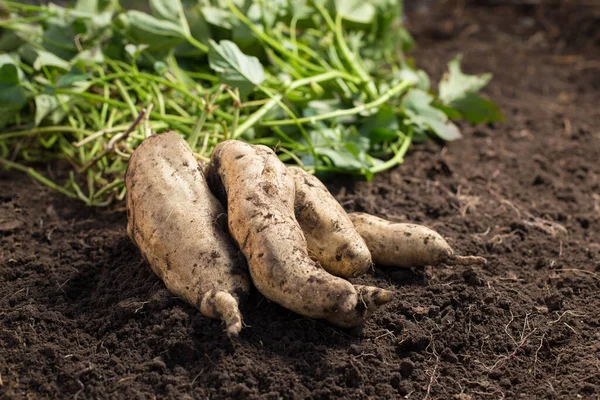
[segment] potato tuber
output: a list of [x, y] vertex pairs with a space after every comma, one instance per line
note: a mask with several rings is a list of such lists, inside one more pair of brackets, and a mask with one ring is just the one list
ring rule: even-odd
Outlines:
[[163, 281], [168, 289], [198, 308], [204, 316], [223, 320], [229, 336], [237, 335], [242, 327], [242, 319], [238, 306], [240, 297], [249, 291], [250, 283], [244, 261], [228, 235], [224, 208], [209, 190], [201, 169], [186, 142], [175, 131], [148, 137], [132, 154], [125, 177], [127, 191], [128, 235], [139, 248], [153, 270]]
[[334, 275], [346, 278], [356, 277], [366, 272], [372, 264], [372, 258], [366, 244], [357, 231], [343, 208], [322, 183], [319, 179], [298, 167], [288, 167], [288, 172], [293, 178], [295, 182], [295, 216], [303, 231], [307, 242], [309, 254], [312, 258], [319, 262], [324, 269]]
[[484, 264], [488, 263], [485, 258], [476, 256], [461, 256], [455, 255], [453, 250], [442, 236], [433, 230], [424, 226], [405, 223], [394, 223], [375, 216], [364, 213], [348, 213], [356, 229], [365, 241], [376, 264], [386, 266], [409, 267], [431, 265], [437, 265], [442, 263], [459, 265]]
[[308, 255], [306, 240], [299, 225], [294, 216], [294, 203], [295, 189], [294, 180], [272, 150], [264, 146], [254, 146], [238, 141], [226, 141], [217, 145], [212, 154], [207, 174], [209, 185], [221, 200], [227, 204], [230, 233], [247, 259], [251, 277], [258, 290], [267, 298], [291, 310], [308, 317], [325, 319], [333, 324], [344, 327], [358, 326], [372, 312], [391, 299], [391, 292], [373, 287], [354, 286], [347, 281], [329, 274], [315, 263]]

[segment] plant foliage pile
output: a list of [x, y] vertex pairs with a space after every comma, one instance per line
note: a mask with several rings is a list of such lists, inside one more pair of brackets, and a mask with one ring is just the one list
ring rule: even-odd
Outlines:
[[[462, 73], [459, 56], [448, 64], [449, 69], [434, 93], [427, 75], [404, 55], [413, 45], [412, 38], [402, 25], [402, 9], [399, 0], [199, 0], [192, 4], [175, 0], [149, 0], [148, 12], [124, 9], [118, 1], [80, 0], [71, 9], [52, 4], [36, 6], [7, 1], [0, 2], [0, 164], [19, 169], [68, 196], [81, 199], [89, 205], [103, 206], [124, 197], [123, 177], [128, 158], [137, 145], [151, 133], [172, 129], [182, 133], [200, 160], [207, 160], [216, 142], [234, 138], [276, 147], [282, 160], [304, 165], [310, 172], [354, 174], [368, 178], [401, 162], [412, 142], [432, 137], [448, 141], [460, 138], [460, 130], [450, 119], [482, 124], [503, 118], [495, 105], [476, 93], [490, 81], [490, 74], [473, 76]], [[43, 166], [55, 159], [67, 160], [73, 168], [66, 182], [55, 182]]]

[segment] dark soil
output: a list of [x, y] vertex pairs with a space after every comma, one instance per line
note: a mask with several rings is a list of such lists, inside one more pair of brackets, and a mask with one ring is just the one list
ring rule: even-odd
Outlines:
[[[476, 127], [462, 125], [466, 138], [443, 147], [433, 142], [413, 147], [402, 167], [376, 177], [375, 181], [332, 185], [332, 190], [348, 210], [366, 211], [398, 221], [414, 221], [438, 229], [460, 253], [485, 255], [490, 261], [488, 267], [440, 267], [408, 270], [378, 269], [358, 281], [396, 291], [395, 300], [373, 316], [361, 330], [347, 331], [291, 313], [255, 293], [243, 311], [247, 325], [236, 342], [228, 341], [219, 322], [206, 319], [195, 309], [168, 293], [126, 236], [124, 212], [87, 209], [31, 182], [19, 173], [0, 174], [0, 398], [224, 398], [265, 399], [336, 398], [484, 399], [505, 398], [599, 398], [600, 390], [600, 72], [597, 30], [563, 29], [565, 19], [540, 18], [535, 9], [485, 7], [450, 10], [421, 23], [416, 16], [411, 20], [420, 47], [415, 55], [423, 67], [438, 79], [448, 60], [461, 51], [467, 72], [493, 71], [495, 78], [486, 91], [506, 113], [507, 123]], [[592, 7], [579, 14], [594, 16]]]

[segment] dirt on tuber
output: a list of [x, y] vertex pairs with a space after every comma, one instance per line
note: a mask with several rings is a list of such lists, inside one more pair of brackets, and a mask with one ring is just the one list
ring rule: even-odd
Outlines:
[[354, 227], [352, 222], [343, 208], [318, 178], [298, 167], [288, 167], [288, 172], [295, 181], [295, 216], [303, 231], [307, 242], [309, 254], [315, 260], [320, 263], [323, 268], [331, 274], [345, 278], [352, 278], [363, 274], [373, 265], [372, 258], [366, 244]]
[[229, 337], [237, 335], [242, 327], [242, 317], [239, 310], [238, 303], [250, 289], [250, 282], [244, 260], [228, 236], [225, 210], [208, 188], [202, 170], [186, 142], [174, 131], [148, 137], [132, 154], [125, 177], [127, 192], [128, 235], [137, 246], [154, 271], [163, 281], [168, 289], [199, 309], [204, 316], [223, 320]]
[[366, 243], [376, 264], [384, 266], [401, 267], [412, 267], [444, 264], [461, 265], [472, 265], [476, 264], [483, 265], [487, 264], [487, 259], [477, 256], [457, 256], [444, 238], [434, 230], [421, 225], [405, 223], [396, 223], [365, 213], [348, 213], [349, 217], [357, 230]]
[[258, 145], [254, 146], [238, 141], [226, 141], [216, 145], [206, 174], [212, 191], [227, 205], [229, 230], [246, 258], [252, 280], [258, 290], [267, 298], [297, 313], [311, 318], [324, 319], [335, 325], [342, 327], [358, 326], [381, 305], [391, 301], [391, 292], [380, 288], [365, 286], [355, 286], [343, 279], [329, 274], [309, 257], [306, 239], [294, 215], [295, 183], [285, 166], [271, 149]]

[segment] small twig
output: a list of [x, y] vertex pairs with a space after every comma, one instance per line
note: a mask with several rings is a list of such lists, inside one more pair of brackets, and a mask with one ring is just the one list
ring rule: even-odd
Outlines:
[[126, 131], [121, 135], [116, 135], [109, 143], [106, 149], [83, 166], [79, 171], [79, 173], [85, 173], [86, 171], [109, 153], [113, 151], [115, 146], [120, 142], [126, 140], [132, 131], [133, 131], [143, 118], [146, 113], [146, 109], [142, 109], [138, 114], [138, 115]]

